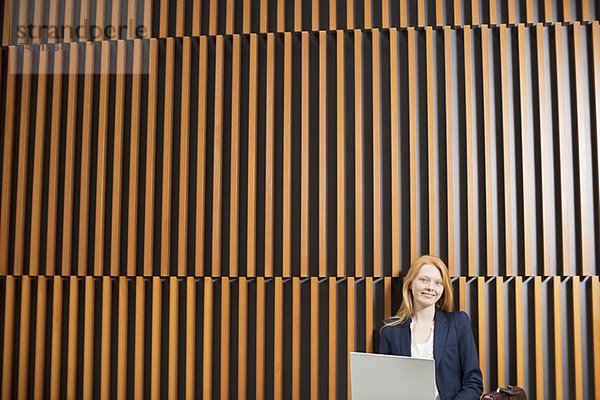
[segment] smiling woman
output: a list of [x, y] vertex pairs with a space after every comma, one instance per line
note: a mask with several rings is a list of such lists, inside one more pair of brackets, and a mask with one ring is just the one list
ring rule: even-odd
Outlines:
[[414, 262], [404, 280], [402, 304], [396, 316], [386, 320], [381, 332], [380, 353], [435, 359], [437, 399], [478, 399], [483, 391], [482, 377], [476, 348], [468, 316], [463, 312], [453, 312], [453, 292], [447, 268], [441, 259], [433, 256], [422, 256]]

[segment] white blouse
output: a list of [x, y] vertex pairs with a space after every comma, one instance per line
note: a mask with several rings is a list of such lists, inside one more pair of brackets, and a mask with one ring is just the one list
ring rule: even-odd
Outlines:
[[[411, 357], [418, 358], [430, 359], [434, 359], [433, 355], [434, 331], [433, 325], [428, 339], [425, 343], [418, 344], [414, 342], [413, 337], [414, 337], [413, 330], [413, 326], [414, 322], [410, 322], [411, 338]], [[436, 400], [440, 400], [440, 398], [436, 383], [435, 391], [436, 395]]]

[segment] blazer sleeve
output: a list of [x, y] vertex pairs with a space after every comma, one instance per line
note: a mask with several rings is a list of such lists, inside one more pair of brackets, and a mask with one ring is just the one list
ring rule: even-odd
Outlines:
[[461, 366], [461, 389], [454, 398], [454, 400], [470, 400], [479, 399], [483, 391], [482, 374], [480, 369], [478, 355], [468, 315], [463, 312], [457, 312], [456, 326], [458, 337], [458, 343]]
[[391, 337], [390, 338], [392, 329], [389, 327], [385, 327], [381, 330], [379, 348], [379, 353], [382, 354], [392, 354]]

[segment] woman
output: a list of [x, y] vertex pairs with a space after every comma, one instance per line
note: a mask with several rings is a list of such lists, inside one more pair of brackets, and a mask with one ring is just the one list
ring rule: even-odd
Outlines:
[[453, 312], [453, 290], [446, 265], [439, 258], [425, 255], [414, 262], [404, 280], [403, 287], [403, 302], [396, 316], [386, 320], [381, 332], [380, 353], [434, 359], [437, 398], [442, 400], [479, 399], [483, 391], [482, 374], [479, 365], [478, 356], [468, 315], [462, 311]]

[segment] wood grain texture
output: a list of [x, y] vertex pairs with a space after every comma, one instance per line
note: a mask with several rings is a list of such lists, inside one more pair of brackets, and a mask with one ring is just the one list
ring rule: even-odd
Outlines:
[[[183, 37], [185, 34], [185, 16], [186, 0], [176, 0], [176, 14], [175, 35], [178, 37]], [[183, 90], [183, 85], [182, 88]]]
[[320, 354], [319, 341], [320, 337], [319, 332], [319, 282], [317, 277], [310, 277], [310, 311], [311, 315], [310, 322], [310, 399], [318, 399], [319, 379], [319, 352]]
[[4, 299], [3, 343], [4, 347], [2, 362], [2, 379], [3, 383], [1, 391], [3, 399], [14, 398], [15, 394], [13, 386], [14, 384], [14, 371], [13, 367], [15, 348], [15, 276], [8, 275], [6, 279]]
[[485, 309], [486, 305], [485, 286], [485, 277], [481, 276], [477, 276], [477, 315], [478, 313], [477, 322], [478, 320], [477, 336], [478, 350], [480, 367], [483, 375], [483, 383], [484, 391], [487, 387], [487, 351], [486, 328], [486, 316]]
[[85, 57], [84, 96], [82, 126], [81, 139], [81, 169], [80, 192], [79, 207], [78, 268], [77, 275], [82, 276], [89, 273], [89, 268], [88, 256], [91, 246], [89, 238], [90, 210], [91, 161], [92, 145], [93, 103], [95, 47], [92, 42], [87, 42], [85, 48]]
[[354, 103], [355, 121], [354, 133], [355, 137], [355, 152], [354, 156], [355, 168], [355, 228], [355, 269], [354, 276], [359, 277], [363, 276], [364, 250], [364, 218], [363, 179], [364, 168], [363, 149], [363, 138], [364, 134], [363, 129], [363, 71], [362, 32], [359, 30], [354, 30], [354, 77], [355, 99]]
[[490, 63], [489, 40], [489, 31], [487, 25], [482, 25], [481, 30], [482, 74], [483, 80], [482, 84], [483, 94], [484, 144], [485, 164], [485, 209], [486, 216], [485, 220], [486, 244], [486, 272], [487, 276], [494, 276], [494, 212], [493, 208], [495, 196], [493, 188], [493, 165], [492, 152], [493, 142], [490, 109]]
[[436, 227], [437, 223], [436, 212], [436, 151], [436, 131], [434, 93], [434, 58], [433, 53], [434, 49], [433, 38], [433, 30], [430, 25], [425, 29], [426, 55], [427, 64], [426, 68], [427, 84], [426, 94], [427, 104], [427, 160], [428, 182], [428, 218], [429, 240], [428, 246], [429, 250], [429, 254], [434, 255], [438, 254], [436, 244]]
[[516, 359], [514, 365], [516, 364], [517, 386], [523, 387], [525, 381], [524, 360], [524, 346], [523, 333], [524, 329], [523, 314], [523, 284], [521, 276], [517, 276], [514, 283], [515, 291], [515, 331], [516, 353]]
[[444, 25], [443, 5], [443, 1], [441, 0], [436, 0], [435, 5], [435, 26], [439, 28], [443, 27]]
[[32, 71], [33, 55], [31, 51], [26, 51], [23, 53], [20, 103], [20, 112], [18, 152], [16, 175], [17, 175], [16, 184], [15, 212], [14, 233], [14, 252], [13, 271], [15, 275], [20, 275], [24, 273], [25, 243], [25, 230], [27, 178], [29, 166], [29, 158], [30, 122], [32, 94]]
[[[242, 24], [243, 28], [243, 34], [247, 35], [248, 34], [250, 33], [251, 27], [251, 20], [252, 0], [243, 0], [243, 14], [242, 12], [243, 20]], [[299, 28], [295, 30], [299, 30], [302, 28]]]
[[265, 375], [266, 355], [265, 350], [266, 343], [265, 339], [266, 323], [266, 289], [264, 277], [258, 277], [256, 281], [256, 397], [257, 399], [265, 397]]
[[533, 24], [534, 20], [533, 19], [533, 1], [531, 0], [526, 0], [525, 5], [525, 21], [528, 26], [532, 24]]
[[425, 26], [425, 0], [417, 0], [417, 5], [416, 3], [417, 11], [417, 27], [420, 28], [424, 28]]
[[292, 52], [292, 35], [290, 32], [284, 33], [284, 88], [283, 111], [283, 187], [282, 243], [282, 277], [291, 277], [292, 255], [292, 150], [292, 101], [293, 97], [292, 88], [292, 67], [293, 63]]
[[327, 33], [322, 30], [319, 34], [319, 136], [319, 144], [318, 148], [319, 166], [318, 198], [319, 204], [319, 218], [318, 216], [319, 230], [318, 242], [319, 244], [319, 264], [318, 273], [319, 277], [325, 277], [327, 274], [327, 211], [327, 188], [328, 184], [327, 179], [327, 117], [328, 113], [327, 106]]
[[512, 26], [511, 27], [515, 25], [515, 6], [514, 2], [509, 1], [508, 4], [508, 26]]
[[167, 38], [169, 35], [169, 23], [170, 19], [169, 12], [170, 7], [169, 6], [169, 0], [159, 0], [159, 27], [158, 38]]
[[192, 39], [184, 36], [183, 40], [181, 76], [182, 81], [181, 88], [182, 93], [181, 112], [180, 148], [179, 157], [179, 197], [178, 206], [179, 210], [178, 221], [178, 241], [177, 262], [178, 266], [177, 271], [178, 276], [186, 276], [188, 267], [187, 261], [188, 249], [189, 209], [188, 211], [189, 203], [190, 182], [189, 165], [190, 159], [189, 150], [190, 146], [191, 116], [190, 108], [191, 98], [191, 82], [192, 78], [191, 65]]
[[207, 53], [207, 36], [201, 36], [199, 46], [199, 75], [198, 79], [199, 83], [198, 94], [198, 120], [197, 143], [197, 173], [196, 188], [197, 192], [196, 201], [196, 211], [195, 272], [195, 276], [201, 276], [205, 274], [204, 265], [204, 240], [205, 234], [204, 230], [205, 220], [205, 195], [206, 173], [206, 151], [207, 117]]
[[226, 5], [226, 17], [225, 34], [230, 35], [234, 34], [234, 25], [236, 16], [235, 11], [236, 11], [236, 7], [235, 0], [227, 0]]
[[347, 277], [347, 306], [348, 304], [347, 313], [347, 350], [348, 354], [347, 359], [347, 391], [350, 399], [351, 387], [350, 371], [349, 352], [355, 351], [356, 337], [355, 329], [356, 319], [356, 309], [355, 286], [355, 281], [354, 277]]
[[455, 190], [454, 175], [454, 137], [452, 95], [452, 46], [451, 29], [448, 25], [443, 28], [444, 42], [444, 76], [445, 84], [444, 88], [445, 106], [446, 140], [446, 170], [447, 192], [447, 224], [448, 230], [447, 234], [448, 242], [448, 260], [447, 260], [450, 276], [454, 276], [456, 272], [455, 261], [455, 231], [454, 194]]
[[298, 32], [302, 30], [302, 0], [294, 0], [294, 31]]
[[[67, 380], [66, 393], [68, 398], [75, 398], [76, 394], [76, 384], [78, 348], [78, 327], [80, 322], [78, 317], [79, 313], [79, 286], [80, 278], [73, 276], [71, 276], [69, 280], [69, 293], [68, 297], [69, 301], [68, 310], [68, 327], [67, 350], [67, 373], [66, 382]], [[85, 329], [85, 321], [81, 321], [84, 325], [84, 331]]]
[[[201, 27], [202, 13], [202, 0], [193, 0], [192, 11], [192, 32], [193, 36], [200, 36], [202, 25]], [[148, 3], [145, 3], [146, 8]], [[233, 14], [232, 16], [231, 18], [233, 18]]]
[[213, 195], [212, 204], [213, 208], [212, 223], [212, 276], [217, 277], [221, 276], [221, 253], [222, 231], [222, 201], [223, 171], [223, 120], [224, 76], [224, 37], [219, 35], [216, 39], [215, 72], [214, 84], [215, 84], [213, 147]]
[[3, 29], [2, 34], [2, 46], [9, 46], [12, 42], [11, 37], [12, 31], [11, 27], [13, 26], [12, 21], [12, 2], [8, 1], [4, 3], [4, 8], [2, 20]]
[[167, 383], [168, 387], [167, 392], [168, 399], [176, 399], [178, 390], [178, 353], [180, 340], [177, 340], [179, 336], [179, 282], [177, 277], [171, 276], [169, 279], [169, 310], [168, 335], [169, 339], [168, 354], [168, 370]]
[[221, 339], [220, 354], [221, 358], [220, 383], [220, 396], [225, 399], [229, 398], [230, 378], [230, 339], [231, 335], [230, 331], [231, 319], [231, 288], [230, 279], [224, 276], [221, 280]]
[[213, 393], [212, 384], [212, 380], [213, 334], [213, 307], [214, 303], [213, 286], [213, 282], [211, 277], [204, 277], [204, 305], [203, 312], [204, 316], [203, 331], [203, 386], [203, 398], [211, 398]]
[[277, 32], [283, 32], [286, 30], [285, 25], [286, 0], [277, 0], [277, 29], [276, 27]]
[[174, 105], [175, 87], [175, 43], [174, 38], [170, 37], [166, 39], [165, 71], [164, 96], [164, 118], [162, 152], [162, 186], [160, 191], [162, 195], [161, 203], [162, 207], [161, 218], [161, 226], [160, 265], [160, 276], [169, 276], [171, 261], [170, 263], [171, 224], [172, 218], [171, 211], [172, 195], [173, 163]]
[[373, 137], [372, 141], [373, 157], [373, 252], [374, 256], [373, 263], [373, 277], [380, 277], [382, 270], [382, 260], [383, 252], [382, 243], [383, 230], [382, 212], [383, 203], [382, 161], [383, 154], [382, 143], [382, 124], [381, 105], [382, 97], [381, 90], [380, 43], [380, 33], [378, 29], [373, 29], [371, 33], [372, 39], [372, 70], [374, 71], [372, 79], [373, 97], [372, 104], [373, 126]]
[[552, 22], [552, 0], [544, 0], [544, 24], [548, 24]]
[[504, 321], [505, 314], [504, 297], [504, 282], [503, 277], [499, 276], [495, 278], [496, 286], [496, 299], [495, 305], [496, 319], [497, 333], [496, 337], [497, 371], [497, 381], [499, 387], [505, 387], [505, 367], [506, 363], [505, 352], [506, 354], [505, 345], [505, 335], [506, 329]]
[[45, 388], [44, 388], [46, 355], [46, 340], [48, 334], [46, 325], [47, 317], [46, 305], [48, 301], [48, 279], [44, 276], [37, 277], [37, 289], [35, 327], [35, 348], [33, 353], [35, 357], [33, 367], [33, 377], [29, 380], [33, 380], [33, 391], [32, 396], [35, 400], [43, 398]]
[[274, 377], [274, 400], [283, 400], [284, 383], [283, 385], [284, 355], [284, 285], [281, 277], [275, 277], [274, 292], [274, 318], [273, 349], [274, 359], [273, 363]]
[[142, 48], [142, 41], [138, 39], [133, 41], [133, 68], [131, 98], [131, 112], [129, 166], [128, 209], [127, 240], [127, 276], [131, 276], [136, 275], [138, 262], [137, 252], [138, 230], [137, 226], [139, 202], [138, 191], [140, 168], [140, 141], [141, 119], [141, 110], [142, 76], [141, 72], [143, 59]]
[[[417, 179], [417, 114], [416, 103], [409, 104], [409, 184], [412, 189], [410, 192], [410, 261], [415, 260], [418, 256], [418, 221], [417, 194], [419, 186]], [[415, 36], [414, 28], [410, 27], [407, 32], [408, 48], [408, 92], [409, 98], [414, 98], [416, 94], [416, 63]]]
[[239, 277], [238, 314], [238, 387], [238, 391], [240, 400], [246, 400], [247, 396], [248, 376], [248, 341], [247, 337], [248, 333], [248, 284], [245, 277]]
[[[146, 338], [145, 330], [146, 316], [146, 297], [145, 278], [138, 275], [135, 279], [135, 316], [134, 355], [135, 353], [133, 369], [134, 368], [133, 396], [137, 400], [142, 399], [144, 395], [144, 370], [145, 364], [144, 345]], [[151, 313], [150, 319], [153, 318]]]
[[311, 3], [311, 30], [314, 31], [319, 31], [320, 29], [319, 19], [320, 17], [320, 4], [319, 0], [312, 0]]
[[269, 0], [260, 0], [260, 11], [259, 28], [259, 32], [264, 33], [268, 32], [269, 15], [268, 11], [269, 5]]
[[540, 276], [536, 276], [533, 283], [534, 301], [534, 311], [535, 331], [534, 335], [535, 357], [535, 366], [536, 376], [535, 380], [536, 384], [536, 397], [544, 398], [544, 392], [543, 379], [544, 375], [543, 370], [543, 336], [542, 313], [542, 305], [541, 278]]
[[461, 26], [461, 0], [454, 0], [453, 5], [455, 6], [453, 7], [454, 13], [454, 27], [456, 28]]
[[407, 26], [407, 0], [399, 0], [400, 16], [400, 28], [406, 28]]
[[373, 277], [366, 277], [365, 284], [365, 332], [364, 332], [366, 339], [366, 352], [370, 353], [373, 352], [373, 291]]
[[[600, 285], [598, 276], [593, 276], [590, 278], [591, 318], [591, 329], [593, 348], [592, 350], [593, 364], [594, 371], [598, 371], [600, 367]], [[593, 383], [593, 391], [595, 398], [600, 398], [600, 379], [595, 376]]]
[[400, 277], [400, 187], [399, 183], [400, 169], [400, 125], [400, 115], [399, 104], [401, 96], [399, 84], [399, 67], [398, 32], [395, 28], [390, 28], [390, 76], [391, 130], [390, 136], [391, 148], [391, 174], [392, 226], [392, 277]]
[[25, 399], [29, 398], [29, 381], [30, 383], [29, 369], [30, 355], [32, 331], [31, 327], [32, 311], [32, 278], [24, 275], [21, 279], [21, 289], [19, 325], [19, 333], [18, 374], [17, 378], [18, 392], [18, 399]]
[[229, 241], [230, 246], [229, 251], [229, 276], [234, 277], [238, 276], [239, 270], [239, 209], [240, 165], [240, 124], [241, 68], [241, 40], [239, 35], [233, 35], [232, 63], [232, 95], [231, 118], [231, 132], [230, 157], [231, 161], [230, 168], [230, 226], [229, 230], [230, 234]]
[[151, 281], [152, 295], [151, 324], [152, 328], [150, 340], [151, 342], [150, 377], [150, 397], [154, 400], [159, 399], [161, 394], [161, 342], [163, 318], [162, 317], [162, 282], [161, 278], [157, 276], [153, 276]]
[[150, 276], [153, 272], [153, 256], [154, 236], [153, 228], [154, 220], [154, 192], [155, 188], [156, 144], [157, 118], [156, 117], [157, 108], [158, 68], [158, 41], [154, 38], [150, 40], [150, 51], [149, 55], [150, 71], [148, 78], [148, 112], [146, 148], [146, 168], [145, 191], [145, 209], [144, 240], [144, 249], [143, 270], [144, 276]]
[[192, 399], [196, 397], [196, 375], [197, 363], [196, 356], [197, 334], [196, 326], [197, 320], [196, 310], [197, 298], [197, 282], [195, 277], [186, 277], [186, 304], [185, 319], [186, 323], [185, 342], [185, 395], [186, 399]]
[[459, 278], [459, 282], [458, 286], [459, 290], [458, 289], [459, 295], [459, 310], [461, 311], [465, 311], [466, 313], [466, 277], [462, 276], [460, 277]]
[[249, 83], [248, 127], [248, 164], [247, 169], [248, 173], [247, 204], [247, 276], [252, 277], [256, 276], [256, 230], [257, 222], [256, 218], [257, 198], [257, 148], [258, 94], [258, 38], [255, 33], [250, 36], [250, 60]]
[[582, 342], [582, 331], [581, 308], [581, 299], [580, 276], [572, 276], [571, 279], [572, 298], [570, 299], [572, 304], [572, 320], [571, 320], [573, 332], [572, 340], [573, 350], [573, 361], [574, 381], [575, 400], [581, 400], [584, 398], [583, 385], [583, 365]]
[[[598, 21], [593, 21], [591, 28], [592, 53], [591, 55], [592, 61], [591, 76], [593, 80], [593, 84], [591, 86], [593, 102], [590, 109], [591, 112], [600, 115], [600, 30]], [[600, 123], [596, 122], [595, 124], [592, 124], [592, 138], [595, 138], [596, 154], [595, 158], [593, 162], [596, 168], [600, 167], [600, 153], [597, 151], [600, 150]], [[595, 195], [599, 202], [600, 200], [600, 178], [595, 183]], [[596, 239], [596, 245], [600, 245], [600, 235]], [[595, 218], [598, 224], [600, 221], [600, 213]], [[594, 139], [592, 139], [592, 143], [594, 143]]]
[[275, 104], [276, 100], [275, 95], [275, 36], [273, 33], [267, 34], [267, 61], [266, 94], [266, 120], [265, 143], [265, 220], [264, 259], [265, 266], [264, 277], [273, 277], [274, 257], [274, 250], [275, 240], [274, 235], [275, 223], [274, 219], [275, 201], [274, 197], [276, 188], [275, 175]]
[[563, 0], [562, 3], [562, 22], [566, 24], [567, 23], [571, 22], [571, 9], [570, 0]]
[[473, 26], [477, 26], [480, 24], [479, 15], [479, 0], [471, 0], [471, 25]]
[[344, 68], [345, 66], [345, 36], [344, 31], [338, 30], [336, 33], [336, 65], [337, 79], [336, 83], [337, 95], [337, 105], [336, 114], [337, 118], [336, 147], [337, 156], [336, 165], [336, 171], [337, 197], [336, 201], [337, 209], [337, 214], [336, 218], [337, 226], [337, 277], [342, 277], [345, 275], [346, 253], [346, 205], [345, 196], [346, 192], [345, 181], [345, 165], [346, 161], [345, 140], [346, 131], [345, 118], [346, 97]]
[[[94, 334], [97, 327], [94, 322], [95, 310], [95, 284], [93, 276], [85, 276], [84, 281], [85, 286], [84, 293], [83, 336], [83, 367], [82, 392], [84, 397], [91, 398], [93, 391], [93, 383], [94, 367], [100, 363], [102, 371], [102, 360], [94, 360]], [[72, 374], [75, 375], [77, 374], [75, 365], [73, 365]], [[76, 337], [73, 335], [73, 341], [76, 342]], [[98, 332], [103, 336], [106, 332]], [[77, 344], [73, 343], [74, 347]]]
[[101, 338], [100, 359], [96, 364], [100, 364], [100, 398], [105, 400], [110, 398], [110, 388], [111, 355], [111, 343], [113, 340], [111, 333], [112, 329], [112, 285], [113, 283], [110, 276], [103, 276], [102, 281], [102, 292], [101, 329]]
[[292, 319], [292, 396], [295, 398], [300, 398], [301, 382], [301, 317], [301, 285], [300, 278], [296, 277], [292, 277], [292, 313], [294, 317]]
[[63, 335], [69, 332], [63, 332], [63, 321], [64, 289], [64, 284], [65, 278], [59, 277], [53, 277], [51, 282], [52, 290], [52, 314], [50, 324], [50, 331], [46, 333], [51, 336], [51, 347], [48, 356], [50, 357], [49, 386], [47, 393], [41, 392], [53, 400], [59, 399], [60, 395], [60, 382], [63, 371], [61, 367], [61, 360], [66, 350], [62, 347]]
[[553, 353], [554, 364], [553, 367], [555, 386], [555, 391], [557, 399], [563, 399], [563, 381], [562, 379], [563, 373], [562, 369], [563, 359], [562, 355], [563, 351], [562, 328], [561, 292], [561, 278], [555, 275], [552, 279], [552, 295], [553, 325], [552, 325], [554, 334]]
[[[465, 76], [464, 80], [465, 100], [465, 121], [467, 180], [467, 208], [473, 210], [478, 208], [475, 202], [474, 161], [474, 140], [473, 123], [472, 70], [472, 57], [471, 53], [472, 43], [472, 36], [470, 26], [465, 26], [463, 31]], [[474, 212], [467, 212], [467, 219], [468, 255], [468, 275], [473, 277], [476, 273], [475, 268], [475, 229]]]
[[309, 36], [307, 32], [302, 32], [301, 37], [302, 54], [301, 69], [302, 80], [301, 113], [301, 211], [300, 244], [301, 248], [300, 253], [301, 276], [305, 277], [309, 275], [309, 194], [309, 148], [309, 131], [310, 127], [309, 122], [309, 84], [310, 80], [309, 69]]
[[496, 0], [489, 0], [489, 25], [493, 27], [497, 26], [497, 5]]
[[328, 330], [329, 335], [328, 348], [329, 352], [328, 357], [328, 369], [329, 373], [328, 380], [329, 381], [328, 388], [329, 398], [337, 398], [337, 347], [338, 343], [337, 324], [338, 320], [337, 305], [337, 282], [335, 277], [328, 277], [328, 300], [329, 306], [328, 319], [329, 323]]
[[142, 39], [137, 34], [136, 29], [140, 23], [138, 20], [139, 16], [142, 10], [138, 10], [138, 4], [136, 0], [128, 0], [128, 5], [126, 17], [127, 19], [127, 34], [126, 39], [130, 40], [137, 39]]

